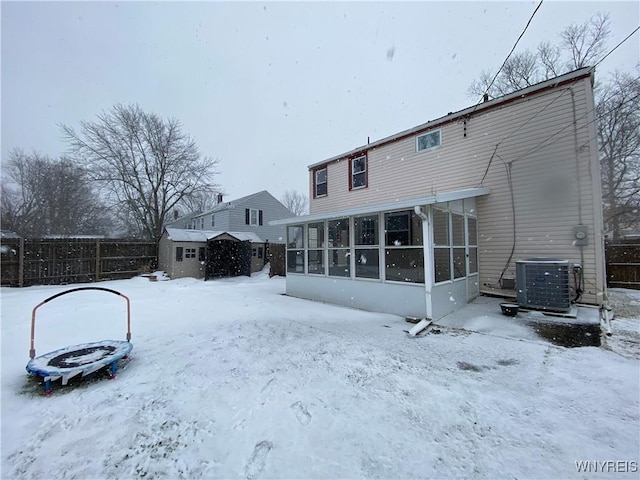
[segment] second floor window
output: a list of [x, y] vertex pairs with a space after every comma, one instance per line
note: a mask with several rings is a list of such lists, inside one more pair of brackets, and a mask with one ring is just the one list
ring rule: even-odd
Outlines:
[[263, 225], [263, 211], [256, 209], [245, 209], [245, 224], [254, 226]]
[[327, 167], [314, 171], [314, 197], [321, 197], [327, 195], [327, 170], [326, 168]]
[[211, 217], [211, 227], [215, 227], [215, 217], [213, 214]]
[[416, 151], [419, 152], [431, 149], [437, 147], [441, 145], [441, 130], [439, 129], [424, 134], [416, 137]]
[[350, 160], [350, 188], [353, 189], [363, 188], [367, 186], [367, 159], [365, 155], [361, 157]]

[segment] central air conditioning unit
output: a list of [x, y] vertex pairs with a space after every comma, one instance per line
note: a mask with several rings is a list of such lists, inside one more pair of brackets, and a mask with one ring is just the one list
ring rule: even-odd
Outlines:
[[516, 283], [517, 301], [520, 307], [558, 312], [568, 312], [571, 308], [569, 277], [569, 261], [549, 258], [530, 258], [516, 261]]

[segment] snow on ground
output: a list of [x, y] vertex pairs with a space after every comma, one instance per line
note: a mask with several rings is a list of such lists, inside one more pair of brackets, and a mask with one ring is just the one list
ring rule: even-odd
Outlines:
[[[192, 279], [152, 282], [145, 278], [99, 283], [131, 297], [133, 354], [120, 364], [117, 380], [87, 380], [64, 387], [54, 383], [52, 397], [43, 397], [41, 385], [26, 377], [31, 309], [43, 299], [71, 287], [47, 286], [2, 290], [1, 476], [8, 479], [68, 478], [73, 479], [132, 478], [609, 478], [614, 468], [619, 472], [614, 478], [636, 478], [640, 448], [640, 364], [637, 357], [616, 353], [616, 346], [571, 349], [553, 345], [523, 329], [518, 335], [494, 307], [485, 296], [467, 307], [468, 321], [476, 321], [476, 328], [441, 326], [415, 339], [403, 332], [412, 326], [401, 318], [338, 307], [284, 296], [285, 280], [261, 275], [204, 282]], [[60, 297], [37, 310], [36, 350], [39, 355], [65, 346], [106, 339], [125, 339], [125, 304], [119, 296], [87, 290]], [[638, 319], [623, 319], [628, 331], [637, 333]], [[585, 461], [588, 472], [579, 472], [576, 463]]]

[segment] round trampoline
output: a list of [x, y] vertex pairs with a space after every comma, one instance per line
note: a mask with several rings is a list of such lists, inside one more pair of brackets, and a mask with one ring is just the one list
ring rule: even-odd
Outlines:
[[[46, 396], [51, 394], [51, 382], [61, 378], [62, 385], [66, 385], [70, 379], [79, 375], [83, 377], [104, 368], [109, 368], [109, 378], [113, 379], [116, 375], [117, 362], [128, 355], [132, 350], [130, 326], [130, 301], [125, 295], [114, 290], [100, 287], [81, 287], [65, 291], [48, 298], [36, 306], [32, 311], [30, 360], [26, 368], [29, 375], [37, 375], [43, 377]], [[127, 304], [127, 330], [126, 341], [106, 340], [67, 347], [36, 357], [35, 346], [35, 326], [36, 312], [39, 307], [60, 296], [84, 290], [97, 290], [115, 294], [125, 299]]]

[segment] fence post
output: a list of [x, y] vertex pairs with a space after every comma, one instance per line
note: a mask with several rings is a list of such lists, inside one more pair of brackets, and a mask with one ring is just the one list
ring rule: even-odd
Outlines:
[[24, 248], [24, 238], [20, 236], [19, 243], [19, 257], [18, 280], [18, 286], [23, 288], [24, 284], [24, 257], [25, 253]]
[[100, 257], [101, 254], [100, 249], [100, 239], [96, 239], [96, 251], [95, 272], [95, 282], [101, 281], [100, 280], [100, 264], [101, 266]]

